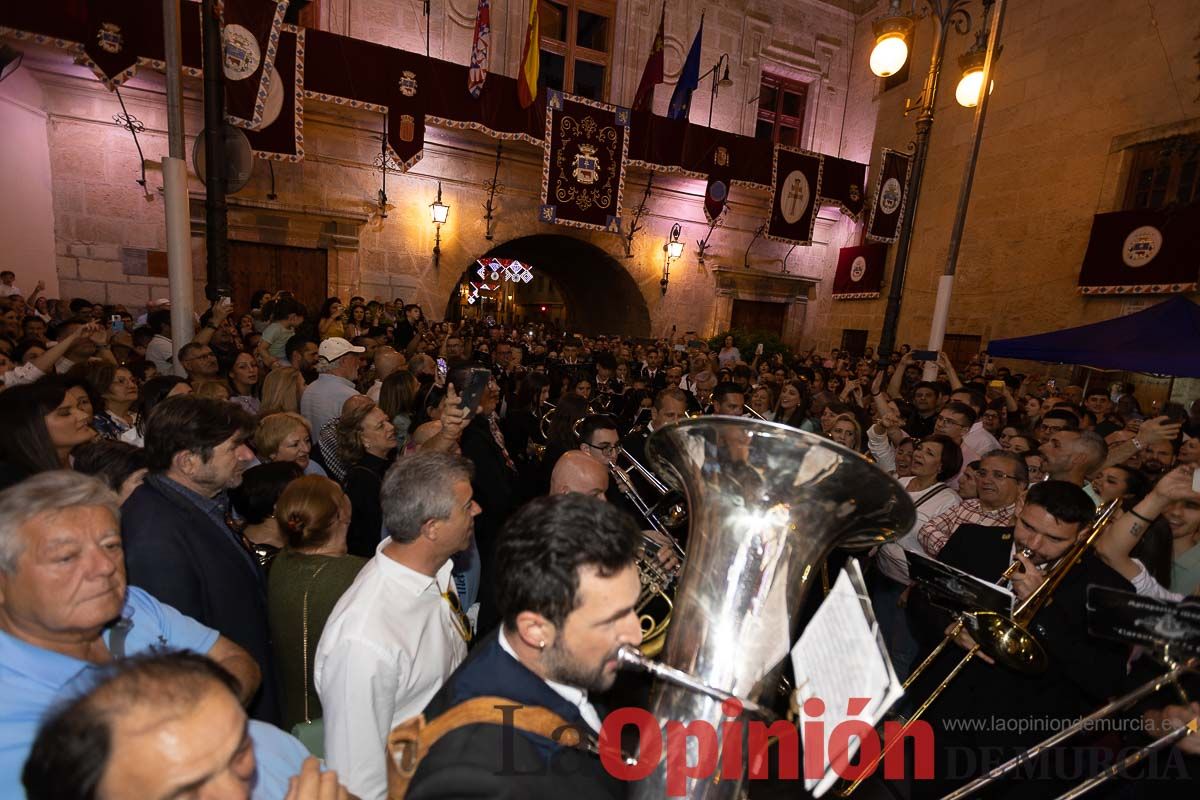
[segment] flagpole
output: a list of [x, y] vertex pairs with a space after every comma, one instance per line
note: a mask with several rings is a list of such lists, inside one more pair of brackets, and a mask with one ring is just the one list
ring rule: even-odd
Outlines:
[[[948, 319], [959, 252], [966, 219], [975, 170], [980, 150], [990, 91], [994, 61], [1004, 15], [1006, 0], [995, 0], [995, 9], [989, 33], [979, 100], [976, 106], [970, 150], [966, 164], [951, 235], [946, 264], [939, 282], [928, 347], [932, 351], [940, 351], [943, 344]], [[925, 362], [923, 379], [929, 381], [937, 380], [937, 361]], [[992, 0], [985, 0], [985, 7], [991, 4]]]

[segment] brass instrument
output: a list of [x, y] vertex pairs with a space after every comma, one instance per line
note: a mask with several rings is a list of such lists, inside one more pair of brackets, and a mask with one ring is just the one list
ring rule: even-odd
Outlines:
[[[1086, 535], [1080, 535], [1072, 546], [1051, 568], [1042, 584], [1014, 608], [1011, 618], [998, 613], [985, 611], [959, 615], [953, 627], [933, 650], [910, 675], [903, 685], [906, 691], [968, 625], [975, 643], [903, 725], [898, 734], [885, 743], [869, 769], [838, 794], [843, 797], [849, 796], [871, 774], [897, 741], [901, 741], [914, 722], [918, 720], [980, 651], [995, 661], [1018, 671], [1036, 673], [1046, 670], [1047, 660], [1043, 646], [1026, 630], [1031, 621], [1049, 601], [1053, 593], [1112, 519], [1120, 504], [1119, 498], [1110, 502], [1101, 509]], [[1022, 567], [1021, 562], [1015, 558], [997, 582], [1008, 580]], [[1031, 555], [1031, 551], [1025, 547], [1020, 553], [1027, 558]]]
[[[1196, 671], [1200, 666], [1200, 658], [1194, 657], [1180, 663], [1167, 659], [1171, 669], [1164, 674], [1156, 677], [1084, 717], [946, 796], [940, 800], [958, 800], [974, 793], [1021, 766], [1026, 765], [1043, 752], [1060, 744], [1082, 730], [1088, 729], [1097, 721], [1129, 707], [1167, 686], [1173, 686], [1183, 695], [1179, 680], [1185, 673]], [[1156, 752], [1197, 731], [1200, 721], [1193, 719], [1190, 724], [1176, 729], [1160, 737], [1061, 796], [1058, 800], [1078, 797]]]
[[[661, 725], [670, 720], [705, 723], [721, 737], [727, 719], [714, 691], [760, 705], [777, 690], [781, 665], [796, 634], [801, 606], [824, 557], [845, 538], [872, 531], [885, 541], [912, 527], [916, 510], [900, 485], [851, 451], [824, 439], [783, 425], [738, 417], [710, 416], [671, 424], [655, 432], [646, 444], [649, 461], [661, 474], [672, 474], [685, 493], [689, 517], [688, 556], [680, 575], [661, 663], [672, 672], [660, 674], [652, 692], [650, 709]], [[731, 800], [740, 796], [747, 780], [726, 774], [687, 780], [684, 796], [697, 800]], [[666, 763], [663, 759], [648, 776], [629, 787], [633, 800], [666, 797]]]
[[[650, 658], [656, 656], [661, 652], [673, 610], [672, 591], [679, 573], [679, 568], [668, 571], [663, 568], [657, 557], [662, 544], [657, 540], [646, 536], [637, 564], [642, 589], [635, 607], [642, 629], [641, 652]], [[682, 565], [686, 553], [669, 530], [686, 520], [686, 511], [678, 504], [672, 504], [662, 511], [647, 502], [636, 489], [629, 473], [635, 471], [662, 494], [659, 503], [669, 498], [670, 489], [649, 470], [618, 445], [614, 462], [609, 463], [608, 467], [617, 489], [626, 497], [653, 529], [670, 542]], [[614, 463], [623, 459], [630, 463], [624, 468]]]
[[744, 404], [743, 409], [744, 414], [752, 417], [757, 420], [762, 421], [766, 421], [763, 417], [748, 404]]

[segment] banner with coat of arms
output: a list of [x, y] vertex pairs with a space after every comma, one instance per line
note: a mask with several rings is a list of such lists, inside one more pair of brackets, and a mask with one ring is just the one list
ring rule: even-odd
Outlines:
[[856, 219], [860, 217], [865, 206], [865, 187], [866, 165], [841, 158], [827, 155], [823, 157], [823, 169], [820, 202], [837, 206], [844, 213]]
[[289, 0], [225, 0], [220, 6], [222, 10], [222, 49], [226, 120], [237, 126], [256, 130], [262, 126], [271, 86], [275, 82], [274, 64], [278, 49], [281, 30]]
[[883, 148], [882, 164], [872, 205], [865, 238], [876, 242], [891, 243], [897, 240], [904, 218], [912, 159], [909, 155], [887, 148]]
[[275, 62], [276, 77], [271, 83], [260, 129], [245, 131], [255, 156], [264, 159], [297, 162], [303, 160], [303, 112], [304, 64], [306, 29], [285, 24], [280, 39]]
[[776, 145], [774, 152], [771, 191], [772, 203], [768, 227], [765, 233], [767, 238], [795, 245], [811, 245], [821, 188], [823, 159], [820, 154], [784, 145]]
[[859, 246], [840, 248], [831, 296], [835, 299], [846, 300], [874, 299], [881, 296], [882, 285], [887, 249], [885, 244], [872, 243]]
[[630, 110], [548, 89], [547, 93], [540, 221], [619, 233], [629, 134]]
[[1169, 209], [1120, 211], [1095, 215], [1079, 278], [1079, 291], [1084, 294], [1145, 294], [1189, 292], [1197, 290], [1200, 267], [1200, 205], [1192, 204]]

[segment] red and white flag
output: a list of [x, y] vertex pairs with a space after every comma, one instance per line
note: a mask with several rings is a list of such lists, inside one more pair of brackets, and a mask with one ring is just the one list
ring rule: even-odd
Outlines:
[[473, 98], [478, 98], [480, 94], [487, 77], [490, 51], [490, 5], [489, 0], [479, 0], [475, 25], [468, 81], [468, 90]]

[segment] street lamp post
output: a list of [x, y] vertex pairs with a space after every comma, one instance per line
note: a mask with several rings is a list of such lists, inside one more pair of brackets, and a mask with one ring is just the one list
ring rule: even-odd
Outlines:
[[[948, 33], [952, 27], [963, 35], [970, 31], [971, 17], [967, 9], [972, 0], [925, 0], [935, 28], [935, 42], [927, 76], [917, 105], [906, 102], [905, 114], [918, 109], [912, 169], [906, 204], [908, 217], [901, 226], [878, 351], [880, 358], [888, 358], [895, 348], [901, 301], [925, 165], [927, 157], [941, 70]], [[899, 11], [899, 0], [892, 0], [891, 13], [880, 20], [877, 50], [884, 49], [879, 55], [872, 53], [872, 69], [881, 63], [890, 67], [898, 58], [899, 66], [884, 75], [895, 73], [907, 56], [907, 41], [902, 52], [896, 41], [904, 38], [902, 19], [912, 19]]]

